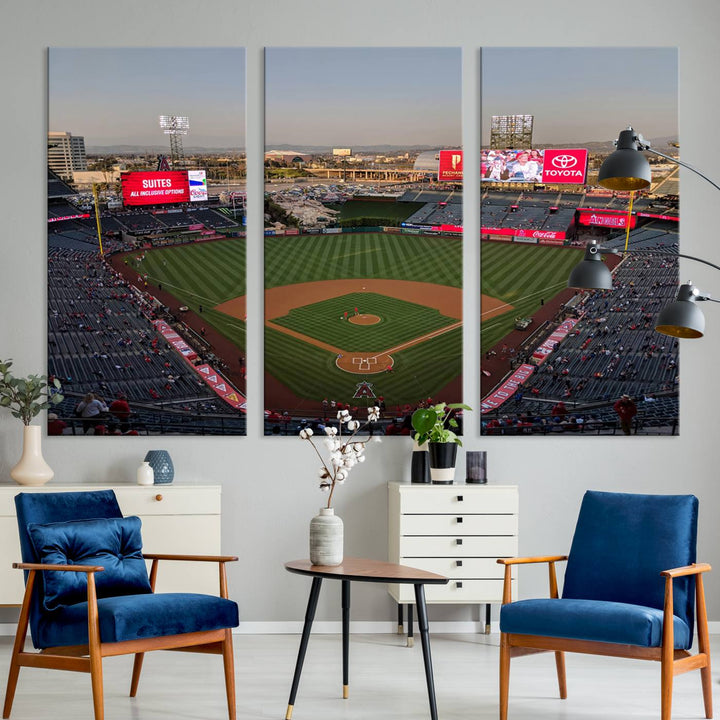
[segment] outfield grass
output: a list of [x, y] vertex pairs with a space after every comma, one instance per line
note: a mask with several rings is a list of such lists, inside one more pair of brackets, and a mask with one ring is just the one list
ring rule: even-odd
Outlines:
[[345, 220], [363, 217], [372, 218], [392, 219], [403, 222], [426, 203], [404, 202], [391, 202], [367, 200], [351, 200], [341, 204], [333, 204], [328, 207], [340, 210], [339, 220]]
[[487, 242], [483, 242], [481, 248], [481, 282], [482, 294], [497, 298], [512, 305], [512, 310], [481, 322], [481, 346], [484, 352], [493, 347], [514, 328], [514, 320], [516, 316], [531, 317], [541, 306], [541, 300], [549, 300], [567, 286], [567, 278], [573, 266], [582, 259], [584, 250], [533, 245]]
[[462, 283], [462, 241], [445, 237], [374, 233], [345, 233], [311, 236], [265, 237], [265, 287], [269, 288], [318, 280], [372, 278], [410, 280], [459, 287]]
[[[348, 351], [359, 351], [378, 352], [388, 349], [453, 323], [455, 319], [441, 315], [437, 310], [413, 303], [373, 293], [358, 292], [345, 295], [293, 309], [287, 316], [274, 319], [275, 323]], [[355, 307], [362, 313], [373, 314], [381, 318], [381, 322], [373, 325], [357, 325], [344, 318], [344, 313], [354, 314]]]
[[376, 396], [383, 396], [389, 409], [394, 405], [414, 404], [429, 397], [439, 400], [458, 401], [460, 398], [441, 398], [436, 395], [441, 388], [462, 374], [462, 330], [458, 328], [433, 339], [394, 354], [395, 365], [393, 371], [364, 376], [351, 374], [337, 368], [333, 354], [266, 327], [265, 338], [265, 367], [267, 371], [287, 384], [298, 396], [313, 400], [325, 398], [363, 406], [367, 401], [352, 399], [358, 384], [365, 380], [372, 384]]
[[246, 334], [244, 321], [213, 309], [214, 306], [231, 299], [245, 295], [245, 238], [232, 238], [224, 240], [154, 249], [145, 253], [145, 259], [137, 268], [140, 274], [147, 273], [152, 284], [162, 284], [162, 288], [172, 294], [196, 313], [201, 305], [203, 309], [202, 317], [244, 352]]

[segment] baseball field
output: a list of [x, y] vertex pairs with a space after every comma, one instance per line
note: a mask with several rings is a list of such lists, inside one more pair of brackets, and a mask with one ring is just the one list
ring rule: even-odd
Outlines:
[[[462, 375], [461, 293], [462, 243], [459, 238], [381, 233], [347, 233], [307, 236], [265, 238], [265, 370], [302, 400], [317, 401], [326, 398], [349, 403], [361, 382], [371, 382], [376, 396], [382, 395], [388, 405], [414, 403], [423, 398], [432, 397]], [[266, 408], [279, 409], [271, 386], [266, 387]]]
[[144, 253], [144, 260], [134, 266], [140, 275], [146, 274], [153, 285], [162, 285], [162, 289], [168, 291], [194, 312], [199, 312], [202, 306], [202, 320], [214, 327], [244, 354], [246, 330], [244, 312], [231, 314], [216, 309], [218, 305], [245, 296], [246, 270], [245, 238], [230, 238], [230, 239], [155, 249]]
[[481, 248], [481, 282], [482, 294], [481, 345], [483, 352], [492, 348], [513, 330], [514, 320], [517, 316], [530, 317], [546, 302], [567, 286], [567, 279], [573, 266], [583, 258], [583, 249], [496, 242], [483, 242]]

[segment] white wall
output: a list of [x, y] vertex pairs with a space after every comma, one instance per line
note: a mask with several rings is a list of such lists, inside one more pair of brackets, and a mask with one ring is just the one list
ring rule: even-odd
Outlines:
[[[247, 621], [300, 621], [307, 597], [307, 581], [284, 572], [282, 562], [306, 555], [307, 523], [321, 504], [310, 449], [295, 439], [261, 438], [262, 342], [262, 49], [264, 45], [461, 45], [464, 51], [464, 143], [468, 167], [479, 167], [479, 47], [483, 45], [608, 45], [678, 46], [680, 71], [680, 133], [683, 157], [720, 182], [718, 135], [720, 48], [720, 4], [715, 0], [606, 0], [602, 3], [524, 0], [503, 3], [474, 0], [362, 0], [357, 2], [264, 0], [62, 1], [39, 0], [7, 4], [0, 33], [3, 161], [0, 179], [0, 357], [14, 357], [18, 373], [42, 372], [46, 366], [45, 332], [46, 54], [47, 46], [247, 46], [248, 56], [249, 277], [248, 362], [249, 437], [245, 438], [80, 439], [46, 438], [43, 449], [60, 482], [129, 482], [146, 449], [161, 446], [172, 453], [179, 482], [201, 480], [224, 484], [223, 551], [242, 556], [229, 580]], [[719, 383], [715, 374], [720, 350], [720, 307], [707, 305], [708, 337], [683, 344], [681, 358], [681, 438], [480, 438], [477, 412], [467, 422], [466, 449], [487, 449], [490, 482], [521, 486], [520, 554], [566, 552], [582, 492], [587, 488], [650, 492], [694, 492], [701, 500], [699, 558], [720, 565], [717, 513], [720, 498], [717, 465]], [[338, 493], [336, 509], [346, 522], [346, 554], [386, 558], [386, 481], [408, 473], [409, 449], [402, 440], [390, 439], [368, 450], [368, 460]], [[478, 407], [479, 251], [478, 178], [466, 178], [465, 311], [465, 398]], [[712, 209], [720, 199], [715, 190], [687, 171], [682, 172], [682, 251], [720, 262]], [[353, 620], [390, 620], [395, 608], [380, 588], [358, 586], [353, 595]], [[9, 482], [8, 471], [20, 456], [20, 426], [5, 412], [0, 420], [0, 477]], [[707, 267], [683, 261], [681, 276], [720, 294], [720, 276]], [[339, 589], [322, 596], [317, 619], [339, 619]], [[720, 621], [720, 572], [708, 579], [710, 619]], [[431, 608], [431, 619], [462, 620], [474, 617], [468, 608]], [[545, 573], [524, 573], [523, 595], [546, 591]], [[642, 94], [642, 77], [627, 78]]]

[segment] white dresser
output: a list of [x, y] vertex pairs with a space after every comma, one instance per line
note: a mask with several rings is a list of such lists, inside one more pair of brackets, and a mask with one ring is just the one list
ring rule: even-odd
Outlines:
[[[38, 488], [4, 484], [0, 485], [0, 605], [20, 605], [24, 590], [22, 571], [12, 569], [12, 563], [21, 561], [14, 497], [20, 492], [63, 492], [108, 489], [114, 490], [124, 516], [137, 515], [142, 519], [143, 550], [149, 553], [162, 553], [216, 555], [221, 554], [221, 487], [216, 485], [194, 485], [172, 484], [146, 486], [132, 485], [118, 485], [114, 486], [85, 484], [73, 486], [50, 484]], [[192, 592], [219, 594], [218, 566], [210, 563], [198, 563], [171, 561], [160, 561], [156, 591], [161, 592]]]
[[[518, 487], [487, 484], [464, 484], [442, 485], [389, 482], [388, 488], [389, 561], [445, 575], [451, 581], [445, 586], [426, 586], [427, 603], [486, 604], [486, 632], [489, 632], [489, 606], [502, 601], [503, 567], [496, 563], [497, 558], [518, 556]], [[414, 602], [414, 590], [410, 585], [387, 585], [391, 595], [399, 605], [399, 632], [402, 625], [402, 604], [409, 604], [409, 616]]]

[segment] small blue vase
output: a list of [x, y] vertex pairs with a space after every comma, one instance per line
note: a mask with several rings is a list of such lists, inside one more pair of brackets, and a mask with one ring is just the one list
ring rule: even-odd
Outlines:
[[174, 467], [170, 456], [168, 452], [164, 450], [149, 450], [145, 457], [145, 461], [149, 463], [154, 472], [154, 484], [168, 484], [173, 482], [174, 476]]

